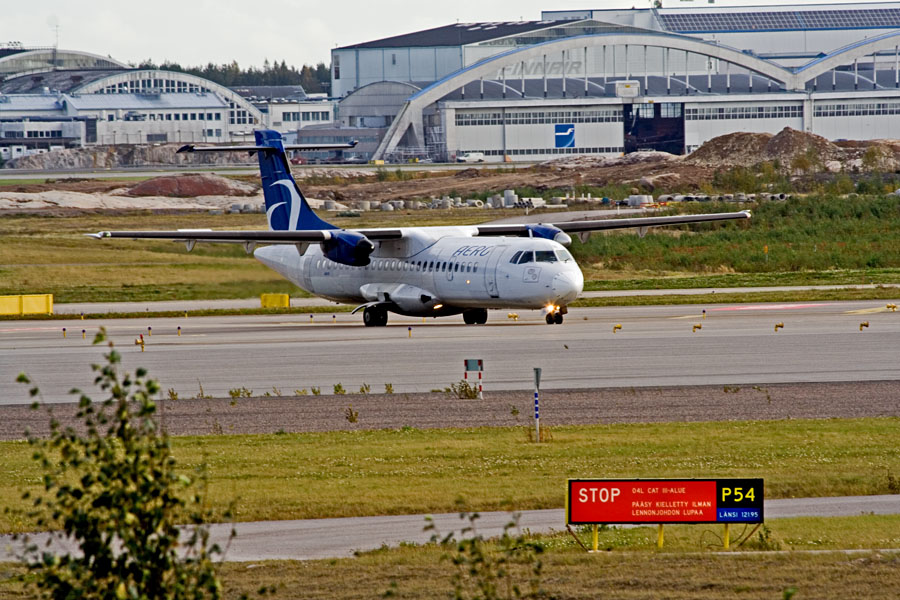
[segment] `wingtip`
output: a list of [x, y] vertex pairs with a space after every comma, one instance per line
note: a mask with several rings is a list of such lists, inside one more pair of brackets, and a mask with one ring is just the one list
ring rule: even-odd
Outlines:
[[179, 148], [175, 153], [194, 152], [195, 146], [192, 144], [188, 144]]
[[104, 239], [102, 238], [110, 237], [110, 233], [107, 231], [103, 231], [95, 233], [86, 233], [82, 235], [95, 239]]

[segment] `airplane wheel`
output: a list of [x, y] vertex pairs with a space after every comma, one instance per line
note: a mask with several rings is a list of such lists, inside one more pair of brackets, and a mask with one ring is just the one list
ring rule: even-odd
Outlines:
[[554, 323], [557, 324], [562, 324], [563, 322], [563, 316], [561, 312], [558, 312], [554, 314]]
[[364, 309], [363, 318], [364, 323], [366, 327], [381, 326], [386, 326], [388, 317], [386, 309], [376, 306], [371, 306]]
[[546, 316], [546, 323], [551, 326], [555, 322], [553, 313], [548, 313]]
[[466, 324], [485, 324], [488, 317], [487, 309], [471, 309], [463, 312], [463, 319]]

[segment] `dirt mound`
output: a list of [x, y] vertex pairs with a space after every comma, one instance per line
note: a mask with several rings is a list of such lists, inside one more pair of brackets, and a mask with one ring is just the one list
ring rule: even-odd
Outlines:
[[690, 164], [713, 166], [736, 166], [751, 167], [761, 163], [779, 161], [783, 166], [788, 166], [797, 158], [802, 156], [813, 157], [818, 161], [841, 161], [846, 158], [841, 148], [835, 144], [820, 136], [784, 127], [778, 134], [738, 132], [716, 137], [706, 142], [685, 160]]
[[767, 133], [759, 133], [739, 132], [720, 136], [710, 139], [688, 156], [686, 163], [713, 166], [749, 166], [766, 160], [760, 158], [764, 153], [766, 146], [773, 136]]
[[682, 157], [665, 152], [657, 151], [639, 151], [619, 156], [602, 156], [578, 155], [553, 159], [539, 163], [538, 167], [561, 169], [577, 169], [582, 170], [586, 169], [601, 168], [620, 165], [627, 165], [676, 161]]
[[128, 190], [128, 196], [196, 197], [201, 196], [245, 196], [254, 194], [256, 190], [255, 186], [215, 175], [195, 174], [159, 177], [139, 183]]
[[785, 128], [769, 140], [764, 150], [764, 160], [780, 160], [782, 164], [789, 165], [793, 159], [803, 155], [814, 157], [819, 161], [836, 160], [843, 158], [840, 148], [823, 137], [813, 134], [799, 131], [789, 128]]
[[479, 169], [471, 168], [467, 168], [456, 173], [455, 176], [457, 178], [473, 178], [481, 176], [481, 172]]

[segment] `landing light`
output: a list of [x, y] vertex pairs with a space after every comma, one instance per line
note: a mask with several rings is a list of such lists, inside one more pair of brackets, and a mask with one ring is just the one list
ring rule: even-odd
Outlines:
[[436, 304], [433, 308], [434, 310], [438, 310], [442, 308], [443, 306], [443, 304]]

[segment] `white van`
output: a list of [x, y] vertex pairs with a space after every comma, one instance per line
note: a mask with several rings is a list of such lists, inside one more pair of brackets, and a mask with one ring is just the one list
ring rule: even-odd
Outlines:
[[482, 163], [485, 161], [485, 157], [484, 153], [480, 152], [469, 152], [464, 154], [457, 157], [456, 161], [459, 163]]

